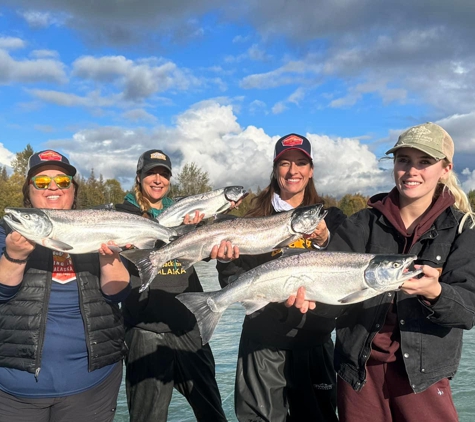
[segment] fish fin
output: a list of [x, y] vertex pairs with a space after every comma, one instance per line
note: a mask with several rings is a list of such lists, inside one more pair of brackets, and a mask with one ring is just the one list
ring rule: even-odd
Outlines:
[[142, 285], [139, 290], [140, 293], [147, 289], [150, 284], [157, 275], [160, 267], [153, 264], [150, 259], [150, 254], [157, 249], [130, 249], [130, 250], [121, 251], [121, 255], [133, 263], [137, 268], [139, 272], [140, 279], [142, 280]]
[[234, 220], [242, 217], [240, 217], [230, 214], [217, 214], [217, 212], [214, 216], [214, 222], [219, 222], [223, 221]]
[[114, 245], [107, 245], [110, 250], [114, 252], [120, 252], [118, 253], [122, 252], [123, 249], [121, 247]]
[[178, 226], [171, 228], [176, 232], [176, 236], [174, 236], [170, 237], [170, 241], [175, 240], [175, 239], [184, 235], [192, 231], [196, 228], [196, 225], [192, 224], [186, 224]]
[[246, 310], [246, 315], [249, 315], [258, 310], [266, 306], [269, 302], [270, 301], [262, 299], [260, 300], [248, 300], [241, 302], [243, 306]]
[[276, 248], [274, 249], [283, 248], [289, 245], [289, 244], [294, 238], [294, 234], [287, 239], [284, 240], [278, 244], [273, 247]]
[[43, 243], [43, 245], [49, 248], [57, 250], [66, 252], [72, 250], [73, 246], [61, 241], [53, 239], [45, 239]]
[[139, 249], [151, 249], [158, 248], [166, 244], [164, 241], [160, 240], [152, 239], [142, 241], [138, 241], [134, 243], [134, 246]]
[[188, 308], [194, 315], [197, 321], [202, 340], [203, 345], [209, 342], [224, 311], [220, 312], [212, 309], [212, 306], [216, 307], [213, 298], [216, 292], [189, 292], [177, 295], [176, 298]]
[[295, 248], [285, 247], [281, 249], [282, 254], [280, 258], [284, 257], [302, 254], [310, 251], [309, 249], [299, 248]]
[[226, 204], [222, 205], [219, 209], [215, 211], [215, 214], [219, 214], [224, 212], [225, 211], [229, 209], [230, 205], [230, 204], [228, 201]]
[[188, 196], [176, 196], [178, 197], [173, 197], [173, 201], [176, 203], [182, 200]]
[[343, 304], [348, 304], [360, 302], [368, 298], [367, 295], [369, 289], [364, 289], [350, 294], [343, 298], [337, 301]]

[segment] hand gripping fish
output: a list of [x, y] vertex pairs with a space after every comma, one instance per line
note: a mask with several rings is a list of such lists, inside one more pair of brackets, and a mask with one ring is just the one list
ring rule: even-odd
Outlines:
[[11, 228], [26, 238], [53, 250], [77, 254], [97, 252], [101, 243], [106, 243], [111, 240], [121, 247], [131, 244], [139, 248], [152, 248], [157, 240], [167, 243], [178, 235], [175, 230], [161, 226], [158, 222], [135, 215], [116, 211], [91, 209], [85, 210], [63, 210], [24, 208], [6, 208], [4, 220]]
[[237, 218], [199, 227], [192, 231], [187, 233], [159, 249], [147, 250], [130, 250], [124, 251], [120, 254], [132, 262], [137, 266], [143, 284], [140, 291], [145, 290], [158, 273], [160, 269], [164, 264], [173, 259], [178, 259], [184, 269], [205, 258], [209, 257], [213, 246], [218, 244], [224, 239], [239, 247], [241, 254], [254, 255], [268, 252], [288, 245], [305, 235], [311, 235], [327, 212], [322, 210], [322, 205], [320, 204], [279, 213], [273, 216], [252, 218]]
[[261, 265], [245, 273], [221, 290], [212, 292], [179, 294], [176, 298], [184, 304], [196, 317], [204, 345], [209, 341], [224, 311], [233, 303], [239, 302], [245, 307], [247, 316], [270, 303], [285, 301], [290, 295], [295, 294], [300, 286], [304, 286], [306, 290], [306, 299], [332, 305], [345, 305], [360, 302], [378, 295], [384, 292], [398, 290], [405, 281], [420, 274], [422, 270], [408, 270], [418, 256], [406, 255], [382, 255], [311, 251], [277, 259]]

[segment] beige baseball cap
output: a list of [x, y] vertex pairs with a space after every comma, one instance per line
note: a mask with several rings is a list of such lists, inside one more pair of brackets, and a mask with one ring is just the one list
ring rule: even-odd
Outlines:
[[394, 147], [387, 151], [386, 154], [390, 154], [401, 148], [415, 148], [426, 153], [432, 157], [438, 160], [446, 158], [449, 162], [453, 162], [454, 148], [454, 144], [450, 135], [440, 126], [432, 122], [429, 122], [413, 127], [407, 130], [400, 135], [397, 142]]

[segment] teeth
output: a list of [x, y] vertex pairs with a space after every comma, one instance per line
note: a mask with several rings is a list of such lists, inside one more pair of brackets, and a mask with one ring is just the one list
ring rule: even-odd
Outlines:
[[406, 184], [412, 186], [418, 185], [421, 183], [417, 182], [405, 182]]
[[47, 196], [47, 199], [51, 200], [55, 200], [59, 198], [60, 196], [58, 195], [54, 195], [56, 196]]

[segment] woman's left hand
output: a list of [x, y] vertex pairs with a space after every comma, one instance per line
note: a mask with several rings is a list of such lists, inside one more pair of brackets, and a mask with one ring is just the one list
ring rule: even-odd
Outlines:
[[285, 307], [290, 307], [294, 306], [299, 309], [300, 309], [301, 313], [305, 313], [309, 310], [313, 310], [316, 306], [316, 302], [312, 301], [305, 300], [305, 294], [306, 290], [302, 285], [298, 290], [296, 295], [291, 295], [285, 303]]
[[199, 211], [196, 210], [194, 213], [186, 215], [183, 220], [183, 224], [187, 225], [188, 224], [193, 224], [195, 225], [202, 221], [204, 217], [204, 213], [200, 214]]
[[405, 293], [419, 295], [430, 301], [437, 299], [440, 295], [442, 289], [439, 280], [439, 276], [440, 274], [438, 269], [427, 265], [415, 265], [415, 269], [422, 269], [424, 275], [420, 278], [412, 278], [404, 282], [401, 288]]

